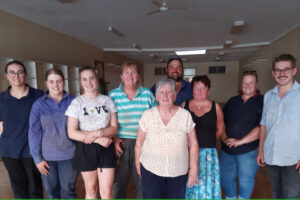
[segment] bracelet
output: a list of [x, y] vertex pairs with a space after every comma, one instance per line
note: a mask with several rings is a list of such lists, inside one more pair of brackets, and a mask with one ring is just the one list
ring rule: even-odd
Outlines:
[[98, 133], [98, 135], [100, 138], [103, 134], [103, 132], [101, 128]]

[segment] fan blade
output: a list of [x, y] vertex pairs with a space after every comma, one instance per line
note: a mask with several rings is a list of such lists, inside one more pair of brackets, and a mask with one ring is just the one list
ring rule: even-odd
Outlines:
[[161, 4], [160, 3], [156, 1], [152, 1], [153, 4], [158, 7], [161, 7]]
[[157, 10], [150, 12], [145, 15], [151, 15], [157, 13], [161, 12], [159, 11], [161, 10]]

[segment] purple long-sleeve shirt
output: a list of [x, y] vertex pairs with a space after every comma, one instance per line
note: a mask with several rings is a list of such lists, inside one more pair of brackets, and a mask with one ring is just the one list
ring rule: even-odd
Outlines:
[[68, 138], [67, 129], [67, 118], [64, 114], [74, 97], [70, 96], [65, 92], [62, 100], [58, 104], [52, 99], [48, 97], [48, 91], [44, 95], [35, 101], [32, 107], [29, 120], [29, 133], [28, 135], [30, 151], [35, 163], [37, 164], [44, 160], [49, 161], [57, 161], [71, 159], [75, 156], [75, 144]]

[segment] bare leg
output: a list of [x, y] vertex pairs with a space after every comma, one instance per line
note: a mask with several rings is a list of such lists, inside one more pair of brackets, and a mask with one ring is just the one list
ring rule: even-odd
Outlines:
[[88, 199], [97, 199], [97, 192], [98, 194], [97, 187], [98, 181], [97, 170], [95, 170], [93, 171], [81, 172], [82, 176], [84, 181], [86, 194], [85, 198]]
[[115, 172], [115, 168], [102, 168], [101, 172], [99, 168], [98, 169], [99, 184], [100, 194], [102, 199], [111, 199], [113, 198], [112, 191], [113, 184]]

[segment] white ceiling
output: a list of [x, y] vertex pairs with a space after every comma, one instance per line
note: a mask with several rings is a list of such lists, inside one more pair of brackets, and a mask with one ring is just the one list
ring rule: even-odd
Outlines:
[[[300, 25], [300, 0], [166, 0], [169, 8], [183, 8], [183, 10], [171, 10], [167, 12], [161, 12], [151, 15], [146, 14], [159, 8], [149, 0], [63, 0], [71, 3], [63, 3], [59, 0], [1, 0], [0, 9], [39, 24], [74, 37], [108, 51], [116, 51], [129, 58], [138, 60], [144, 63], [160, 62], [174, 54], [174, 50], [208, 49], [206, 55], [196, 56], [182, 56], [188, 61], [214, 61], [220, 51], [226, 53], [220, 58], [225, 61], [237, 61], [254, 52], [263, 45], [267, 45]], [[239, 34], [230, 34], [232, 23], [237, 20], [242, 20], [246, 22], [245, 29]], [[118, 37], [107, 30], [110, 25], [122, 33], [125, 37]], [[224, 40], [232, 40], [235, 44], [230, 48], [223, 48]], [[143, 50], [138, 50], [132, 47], [133, 42], [140, 46]]]

